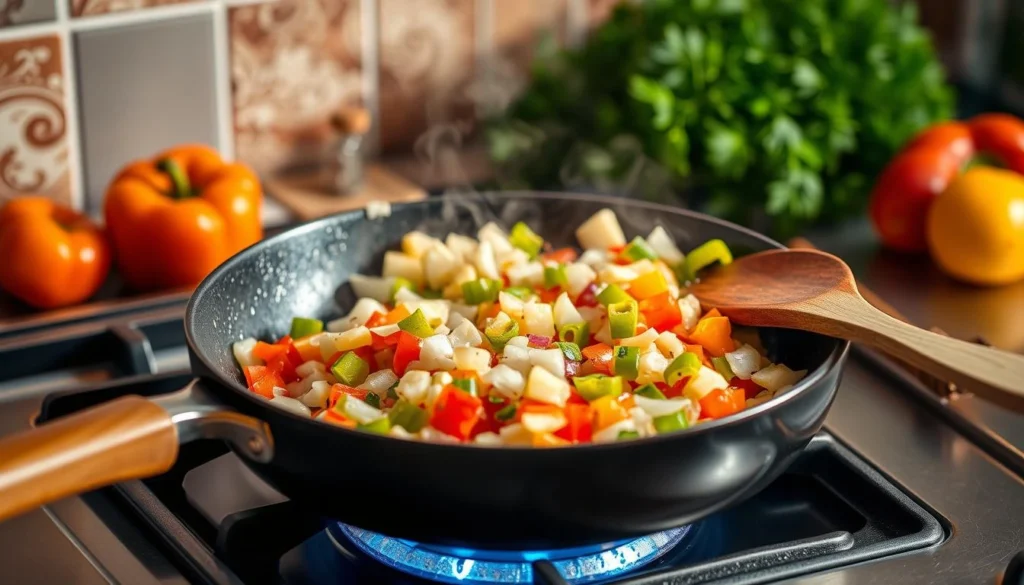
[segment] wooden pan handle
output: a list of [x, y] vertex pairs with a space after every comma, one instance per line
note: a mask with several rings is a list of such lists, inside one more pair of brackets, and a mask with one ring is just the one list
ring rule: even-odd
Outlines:
[[0, 439], [0, 521], [58, 499], [121, 481], [152, 476], [168, 471], [175, 462], [178, 451], [178, 433], [170, 414], [160, 406], [139, 396], [126, 396], [79, 413], [58, 419], [22, 433]]

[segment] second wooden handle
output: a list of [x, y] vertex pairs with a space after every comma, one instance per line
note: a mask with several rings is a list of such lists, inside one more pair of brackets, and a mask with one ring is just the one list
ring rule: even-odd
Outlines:
[[62, 418], [16, 435], [0, 439], [0, 521], [61, 498], [125, 480], [147, 477], [165, 472], [174, 464], [178, 451], [177, 431], [169, 414], [161, 407], [139, 396], [127, 396], [82, 412]]

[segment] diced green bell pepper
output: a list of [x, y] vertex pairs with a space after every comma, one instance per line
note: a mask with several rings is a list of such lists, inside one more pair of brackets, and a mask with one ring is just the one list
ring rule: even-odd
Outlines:
[[633, 298], [621, 288], [614, 284], [609, 284], [597, 294], [597, 298], [598, 302], [605, 306], [630, 300]]
[[639, 374], [638, 370], [639, 362], [639, 348], [630, 346], [617, 346], [614, 348], [613, 361], [613, 372], [627, 380], [635, 380]]
[[593, 401], [605, 396], [620, 396], [623, 390], [623, 379], [619, 376], [606, 376], [602, 374], [591, 374], [591, 375], [573, 378], [573, 383], [579, 395], [589, 402]]
[[298, 339], [322, 332], [324, 327], [323, 321], [317, 319], [302, 317], [293, 317], [289, 336], [293, 339]]
[[501, 289], [501, 282], [491, 279], [483, 278], [480, 278], [462, 283], [462, 290], [464, 299], [467, 304], [474, 305], [486, 302], [492, 302], [496, 300]]
[[427, 423], [429, 416], [427, 411], [403, 399], [397, 401], [388, 414], [388, 418], [392, 426], [400, 426], [410, 433], [415, 433], [422, 429]]
[[567, 324], [558, 329], [559, 338], [563, 341], [573, 343], [580, 347], [585, 347], [589, 344], [589, 324], [586, 321], [577, 323]]
[[377, 434], [386, 434], [390, 431], [391, 425], [389, 418], [383, 417], [369, 423], [363, 424], [357, 424], [356, 429]]
[[535, 257], [539, 253], [543, 246], [544, 242], [543, 238], [534, 232], [524, 222], [517, 222], [511, 229], [509, 237], [509, 241], [513, 246], [522, 250], [528, 254], [531, 259]]
[[417, 308], [413, 313], [401, 320], [397, 324], [400, 329], [420, 338], [425, 338], [433, 335], [434, 331], [421, 309]]
[[610, 333], [613, 338], [620, 339], [631, 337], [636, 334], [636, 328], [638, 321], [638, 304], [634, 299], [611, 304], [607, 306], [607, 311], [609, 322]]
[[666, 399], [665, 395], [657, 388], [652, 384], [647, 384], [635, 390], [634, 394], [652, 399], [658, 399], [662, 400]]
[[563, 341], [559, 341], [554, 343], [562, 352], [566, 360], [573, 361], [582, 361], [582, 354], [580, 348], [576, 343]]
[[672, 432], [684, 429], [688, 427], [688, 423], [683, 410], [669, 415], [653, 418], [653, 423], [659, 434]]
[[665, 382], [670, 386], [674, 386], [678, 382], [684, 378], [695, 375], [699, 372], [701, 365], [701, 361], [697, 354], [690, 352], [685, 352], [674, 359], [665, 370], [664, 375]]
[[657, 259], [657, 255], [644, 238], [637, 236], [621, 251], [620, 257], [626, 260], [633, 262], [645, 259], [652, 260]]
[[699, 271], [717, 262], [723, 266], [731, 263], [733, 259], [731, 252], [726, 244], [721, 239], [712, 239], [697, 247], [685, 256], [684, 265], [684, 276], [686, 281], [691, 281], [697, 278]]
[[345, 353], [335, 362], [331, 368], [331, 373], [337, 381], [348, 386], [353, 387], [363, 383], [368, 375], [369, 371], [369, 364], [353, 352], [351, 351]]

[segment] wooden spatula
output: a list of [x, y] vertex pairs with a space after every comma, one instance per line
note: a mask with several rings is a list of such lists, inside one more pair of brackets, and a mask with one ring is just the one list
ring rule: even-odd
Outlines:
[[981, 397], [1014, 410], [1024, 412], [1024, 356], [939, 335], [892, 318], [866, 302], [858, 292], [852, 272], [842, 260], [829, 254], [814, 250], [774, 250], [741, 257], [728, 265], [706, 271], [690, 290], [706, 308], [714, 307], [738, 324], [799, 329], [870, 345], [899, 358], [933, 375], [969, 389]]

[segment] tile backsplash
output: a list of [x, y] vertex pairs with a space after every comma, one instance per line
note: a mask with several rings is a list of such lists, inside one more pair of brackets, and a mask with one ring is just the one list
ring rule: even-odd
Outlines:
[[466, 136], [482, 115], [504, 106], [525, 84], [530, 61], [541, 38], [550, 33], [561, 45], [582, 37], [611, 3], [603, 0], [0, 0], [0, 200], [19, 193], [41, 193], [96, 213], [107, 185], [120, 166], [171, 144], [190, 141], [211, 144], [265, 173], [318, 158], [331, 137], [329, 117], [344, 105], [364, 105], [375, 121], [369, 140], [372, 150], [384, 154], [411, 151], [428, 128], [442, 125]]

